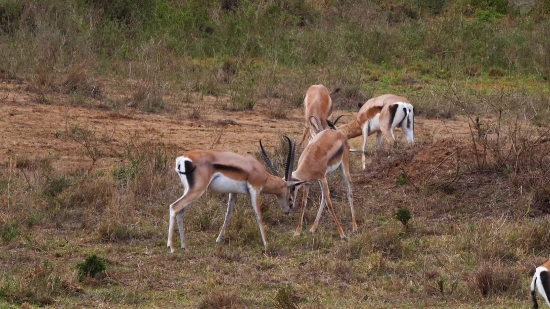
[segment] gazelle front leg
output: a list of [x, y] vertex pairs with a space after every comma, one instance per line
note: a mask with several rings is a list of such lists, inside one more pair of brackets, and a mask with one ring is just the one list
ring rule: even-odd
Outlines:
[[303, 189], [303, 193], [302, 202], [300, 213], [300, 218], [298, 222], [298, 225], [293, 235], [294, 236], [298, 236], [300, 235], [302, 230], [303, 220], [304, 215], [307, 204], [307, 199], [309, 192], [310, 188], [310, 184], [305, 184]]
[[229, 220], [232, 214], [234, 204], [237, 194], [235, 193], [230, 193], [229, 196], [228, 205], [224, 221], [218, 237], [217, 237], [216, 241], [218, 244], [221, 240]]
[[260, 231], [262, 239], [264, 246], [264, 250], [267, 250], [267, 243], [266, 239], [265, 232], [261, 216], [260, 203], [259, 195], [256, 189], [255, 190], [252, 186], [248, 185], [248, 188], [251, 202]]

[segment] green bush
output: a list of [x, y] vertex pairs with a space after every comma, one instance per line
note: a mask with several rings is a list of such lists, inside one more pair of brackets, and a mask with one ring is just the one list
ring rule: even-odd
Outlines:
[[92, 254], [87, 256], [83, 262], [77, 264], [78, 276], [78, 281], [82, 282], [85, 278], [90, 277], [94, 278], [97, 274], [106, 270], [106, 263], [104, 259], [100, 257], [95, 254]]

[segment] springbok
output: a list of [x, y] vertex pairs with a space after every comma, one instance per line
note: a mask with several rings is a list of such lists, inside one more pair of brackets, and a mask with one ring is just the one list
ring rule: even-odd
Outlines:
[[[175, 170], [178, 174], [184, 187], [184, 194], [169, 206], [170, 214], [169, 227], [167, 245], [172, 253], [174, 252], [173, 244], [174, 220], [177, 215], [177, 220], [182, 249], [186, 249], [184, 240], [183, 219], [184, 212], [191, 202], [199, 197], [209, 188], [214, 191], [222, 193], [229, 193], [229, 199], [224, 222], [216, 241], [220, 242], [227, 224], [231, 216], [237, 193], [249, 195], [260, 231], [265, 250], [267, 245], [260, 207], [260, 193], [272, 194], [276, 196], [283, 212], [287, 215], [294, 204], [294, 186], [301, 184], [301, 181], [290, 181], [294, 144], [285, 136], [289, 146], [285, 167], [285, 178], [280, 178], [268, 173], [262, 164], [250, 155], [242, 155], [227, 151], [211, 150], [192, 150], [177, 158]], [[272, 173], [276, 175], [277, 171], [267, 156], [260, 141], [261, 154]]]
[[301, 146], [309, 133], [311, 139], [316, 133], [311, 126], [311, 118], [315, 116], [323, 129], [331, 128], [336, 129], [332, 123], [328, 119], [332, 114], [333, 109], [332, 104], [331, 94], [336, 93], [341, 89], [337, 88], [331, 93], [323, 84], [309, 86], [304, 99], [304, 109], [305, 125], [303, 135], [300, 144]]
[[334, 130], [323, 130], [316, 134], [310, 141], [303, 151], [299, 159], [297, 169], [292, 172], [292, 180], [303, 181], [304, 188], [299, 222], [294, 234], [295, 237], [301, 235], [304, 214], [307, 203], [307, 199], [312, 182], [317, 180], [321, 187], [322, 196], [320, 205], [315, 222], [310, 230], [312, 233], [316, 231], [318, 225], [326, 202], [330, 212], [335, 222], [341, 238], [345, 238], [345, 235], [335, 213], [331, 202], [329, 189], [326, 175], [340, 167], [342, 172], [344, 181], [347, 187], [347, 196], [351, 210], [352, 222], [352, 231], [356, 232], [357, 228], [354, 211], [349, 169], [349, 147], [346, 136], [342, 132]]
[[549, 297], [550, 293], [550, 283], [549, 274], [550, 264], [550, 260], [548, 260], [543, 264], [536, 268], [530, 287], [533, 304], [533, 309], [539, 308], [538, 303], [536, 297], [535, 286], [538, 291], [546, 302], [549, 307], [550, 305]]
[[355, 119], [337, 129], [342, 132], [350, 139], [361, 135], [363, 136], [362, 157], [363, 170], [366, 168], [366, 149], [367, 137], [372, 134], [377, 133], [376, 147], [380, 148], [383, 135], [390, 136], [395, 140], [393, 131], [395, 127], [400, 126], [408, 142], [414, 143], [414, 109], [407, 99], [401, 96], [390, 94], [387, 94], [372, 98], [362, 105]]

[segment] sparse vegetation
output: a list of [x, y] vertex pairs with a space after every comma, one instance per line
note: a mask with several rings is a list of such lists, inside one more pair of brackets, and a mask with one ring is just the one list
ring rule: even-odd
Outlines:
[[[547, 0], [538, 0], [519, 6], [508, 0], [330, 1], [274, 0], [262, 1], [206, 1], [0, 0], [0, 88], [2, 139], [0, 176], [0, 307], [136, 307], [247, 308], [481, 308], [515, 308], [528, 306], [529, 272], [550, 256], [550, 103], [550, 40], [550, 9]], [[276, 167], [285, 161], [286, 145], [279, 136], [302, 131], [301, 108], [305, 88], [318, 83], [343, 90], [334, 96], [335, 114], [350, 119], [359, 104], [373, 96], [385, 93], [404, 94], [415, 105], [415, 144], [409, 147], [399, 142], [371, 154], [367, 170], [361, 171], [357, 157], [350, 155], [354, 200], [359, 231], [349, 234], [350, 215], [343, 181], [337, 172], [329, 175], [331, 198], [349, 241], [339, 241], [331, 218], [325, 210], [317, 233], [291, 237], [297, 221], [296, 208], [287, 217], [281, 213], [274, 198], [262, 197], [262, 215], [267, 227], [268, 250], [264, 252], [249, 199], [241, 195], [221, 244], [214, 243], [226, 210], [227, 194], [206, 193], [185, 210], [188, 251], [169, 255], [166, 245], [168, 206], [184, 192], [172, 168], [173, 158], [194, 147], [230, 149], [242, 153], [253, 153], [261, 137]], [[314, 221], [321, 193], [313, 184], [305, 216], [307, 227]], [[9, 135], [25, 127], [27, 136]], [[46, 118], [53, 109], [63, 117]], [[410, 223], [414, 212], [414, 228], [402, 229]]]

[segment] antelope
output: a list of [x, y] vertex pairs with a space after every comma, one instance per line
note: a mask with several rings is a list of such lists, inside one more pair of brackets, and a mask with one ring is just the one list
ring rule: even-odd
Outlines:
[[549, 297], [550, 293], [550, 282], [549, 278], [550, 260], [548, 260], [543, 264], [536, 268], [530, 287], [533, 304], [533, 309], [539, 308], [538, 303], [536, 298], [535, 285], [538, 291], [546, 302], [549, 307], [550, 305]]
[[333, 209], [326, 175], [340, 167], [342, 172], [344, 181], [347, 187], [347, 195], [352, 217], [352, 231], [356, 231], [357, 227], [353, 205], [349, 168], [349, 147], [346, 136], [342, 132], [334, 130], [323, 130], [316, 134], [310, 141], [303, 151], [298, 161], [298, 166], [296, 170], [291, 173], [292, 180], [303, 181], [302, 186], [304, 186], [299, 222], [294, 234], [295, 237], [301, 235], [304, 214], [307, 203], [307, 199], [312, 181], [318, 180], [322, 190], [322, 196], [320, 205], [315, 222], [309, 231], [313, 233], [316, 231], [318, 225], [326, 202], [330, 212], [336, 224], [341, 239], [346, 237]]
[[304, 107], [305, 125], [303, 135], [300, 144], [301, 146], [309, 132], [311, 138], [316, 134], [315, 130], [311, 126], [311, 117], [315, 116], [323, 129], [331, 128], [336, 129], [334, 125], [328, 119], [332, 114], [332, 101], [330, 95], [341, 90], [337, 88], [331, 93], [323, 84], [309, 86], [304, 99]]
[[364, 170], [366, 167], [366, 149], [367, 137], [372, 134], [377, 133], [376, 148], [380, 148], [383, 135], [390, 135], [395, 141], [394, 130], [397, 126], [400, 126], [408, 142], [413, 144], [414, 140], [414, 109], [407, 99], [401, 96], [390, 94], [387, 94], [372, 98], [362, 105], [354, 120], [338, 128], [341, 131], [346, 135], [348, 139], [363, 135], [362, 158], [362, 165]]
[[283, 213], [288, 214], [294, 203], [294, 187], [303, 183], [299, 181], [290, 181], [293, 154], [295, 143], [291, 143], [289, 138], [285, 136], [289, 146], [285, 167], [285, 178], [276, 177], [277, 172], [267, 155], [260, 140], [261, 153], [268, 167], [274, 175], [268, 173], [262, 164], [250, 155], [242, 155], [227, 151], [213, 150], [191, 150], [176, 158], [176, 170], [184, 187], [184, 194], [169, 206], [170, 215], [167, 245], [172, 253], [174, 252], [173, 244], [174, 220], [177, 216], [178, 227], [181, 243], [181, 248], [186, 251], [183, 226], [183, 214], [188, 206], [209, 188], [213, 191], [223, 193], [229, 193], [229, 199], [224, 222], [215, 242], [219, 243], [231, 216], [237, 193], [248, 195], [250, 199], [260, 231], [264, 248], [267, 249], [267, 245], [260, 207], [260, 193], [272, 194], [276, 196]]

